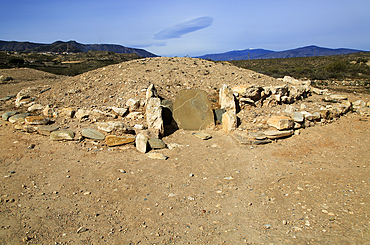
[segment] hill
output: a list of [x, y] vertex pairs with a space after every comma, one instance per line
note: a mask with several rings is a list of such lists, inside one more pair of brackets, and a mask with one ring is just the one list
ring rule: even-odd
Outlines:
[[0, 51], [8, 51], [31, 52], [41, 52], [64, 53], [70, 53], [87, 52], [91, 50], [96, 51], [111, 51], [117, 53], [129, 53], [136, 54], [142, 57], [159, 57], [143, 49], [130, 48], [115, 44], [82, 44], [75, 41], [71, 41], [65, 42], [61, 41], [57, 41], [51, 44], [34, 43], [28, 42], [6, 41], [0, 41]]
[[245, 60], [262, 59], [282, 58], [305, 57], [323, 56], [338, 55], [354, 53], [358, 52], [362, 52], [362, 50], [349, 49], [343, 48], [334, 49], [315, 46], [314, 45], [293, 49], [282, 51], [274, 51], [262, 49], [247, 49], [243, 50], [231, 51], [223, 53], [215, 54], [207, 54], [196, 58], [209, 59], [217, 61]]

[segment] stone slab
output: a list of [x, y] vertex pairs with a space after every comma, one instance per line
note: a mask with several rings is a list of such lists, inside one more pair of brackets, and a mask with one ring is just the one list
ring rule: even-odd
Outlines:
[[109, 135], [105, 137], [105, 140], [108, 147], [123, 145], [133, 143], [135, 142], [135, 136], [133, 135], [127, 135], [119, 136], [113, 135]]
[[207, 93], [204, 90], [190, 89], [179, 91], [174, 103], [173, 110], [173, 116], [179, 128], [187, 130], [202, 130], [214, 125], [214, 117], [210, 102], [207, 97]]
[[67, 140], [73, 140], [75, 135], [73, 131], [65, 130], [58, 130], [60, 131], [55, 131], [51, 132], [50, 137], [50, 139], [54, 141]]
[[86, 138], [88, 138], [98, 140], [103, 140], [105, 139], [105, 135], [98, 131], [98, 130], [91, 128], [86, 128], [81, 130], [81, 135], [85, 137]]

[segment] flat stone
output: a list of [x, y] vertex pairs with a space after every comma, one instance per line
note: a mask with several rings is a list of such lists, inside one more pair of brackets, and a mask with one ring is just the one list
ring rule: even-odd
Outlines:
[[73, 131], [65, 130], [61, 130], [57, 131], [54, 131], [50, 133], [50, 139], [54, 141], [65, 140], [73, 140], [75, 135]]
[[107, 146], [111, 146], [109, 147], [122, 145], [129, 144], [135, 142], [135, 136], [133, 135], [127, 135], [119, 136], [113, 135], [109, 135], [105, 137], [105, 139]]
[[58, 125], [54, 124], [52, 125], [46, 125], [40, 126], [37, 128], [37, 132], [40, 134], [48, 136], [52, 133], [51, 132], [58, 130], [60, 127]]
[[113, 131], [119, 131], [125, 133], [130, 133], [134, 130], [129, 126], [127, 125], [123, 122], [113, 121], [110, 121], [106, 122], [99, 122], [97, 123], [98, 129], [109, 133]]
[[91, 128], [86, 128], [81, 130], [81, 135], [85, 137], [86, 138], [94, 139], [99, 140], [103, 140], [105, 139], [105, 135], [98, 131], [98, 130]]
[[305, 118], [303, 114], [300, 112], [294, 112], [292, 115], [292, 120], [293, 118], [294, 122], [297, 122], [302, 123], [303, 122]]
[[25, 117], [25, 123], [31, 125], [44, 125], [49, 123], [50, 121], [50, 119], [46, 117], [42, 116], [29, 116]]
[[140, 133], [136, 136], [135, 142], [136, 146], [136, 148], [137, 150], [142, 153], [146, 153], [148, 150], [148, 136], [147, 138], [144, 134]]
[[255, 138], [257, 140], [265, 140], [267, 138], [265, 134], [262, 132], [253, 132], [248, 134], [250, 135], [248, 136]]
[[196, 133], [192, 133], [192, 135], [197, 136], [195, 137], [205, 140], [207, 140], [213, 137], [209, 134], [202, 132], [198, 132]]
[[161, 149], [166, 148], [166, 145], [161, 139], [157, 138], [152, 138], [148, 140], [148, 142], [149, 144], [152, 149]]
[[273, 116], [269, 118], [267, 122], [268, 125], [276, 128], [279, 130], [281, 130], [290, 129], [294, 127], [294, 122], [292, 118], [284, 116]]
[[20, 113], [22, 114], [17, 114], [12, 116], [8, 118], [8, 121], [12, 123], [22, 123], [24, 122], [26, 117], [30, 115], [29, 113]]
[[294, 131], [292, 130], [287, 130], [281, 131], [275, 130], [271, 130], [269, 131], [265, 131], [264, 134], [270, 139], [276, 139], [285, 137], [289, 137], [289, 136], [293, 135]]
[[270, 140], [256, 140], [258, 141], [254, 141], [253, 140], [252, 145], [261, 145], [271, 143], [273, 142]]
[[122, 117], [127, 113], [128, 109], [126, 108], [113, 107], [111, 108], [116, 114], [117, 112], [117, 115]]
[[10, 117], [15, 115], [19, 113], [18, 111], [9, 111], [11, 112], [7, 112], [2, 114], [2, 118], [4, 121], [8, 121], [8, 120]]
[[347, 100], [348, 98], [348, 96], [339, 94], [329, 94], [331, 95], [327, 95], [322, 99], [326, 102], [339, 102], [343, 100]]
[[179, 128], [187, 130], [202, 130], [214, 125], [214, 117], [211, 105], [207, 97], [207, 93], [203, 90], [192, 89], [180, 90], [175, 100], [174, 105], [173, 116]]
[[165, 160], [169, 159], [167, 158], [169, 157], [161, 153], [148, 153], [145, 155], [149, 158], [154, 159]]
[[88, 110], [80, 109], [75, 113], [75, 117], [80, 120], [83, 118], [89, 117], [89, 116], [91, 112]]
[[28, 107], [27, 111], [32, 112], [39, 110], [43, 110], [44, 107], [40, 104], [35, 104], [31, 105], [30, 107]]

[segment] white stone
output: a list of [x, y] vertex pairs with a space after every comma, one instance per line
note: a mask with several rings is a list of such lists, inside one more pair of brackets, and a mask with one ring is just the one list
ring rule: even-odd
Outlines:
[[220, 90], [219, 97], [219, 98], [221, 109], [225, 109], [226, 111], [231, 110], [236, 110], [235, 98], [234, 97], [233, 93], [229, 87], [225, 84], [224, 84]]
[[148, 100], [149, 98], [156, 97], [154, 98], [158, 97], [158, 94], [156, 88], [155, 89], [154, 84], [150, 84], [147, 90], [146, 91], [146, 99]]
[[131, 98], [126, 102], [126, 106], [129, 107], [130, 111], [135, 111], [139, 109], [140, 107], [140, 100], [136, 100], [136, 99]]
[[137, 150], [142, 153], [146, 153], [148, 149], [148, 136], [147, 138], [144, 134], [140, 133], [136, 136], [135, 142], [136, 146], [136, 148]]
[[148, 129], [153, 129], [158, 131], [158, 136], [163, 136], [164, 132], [164, 128], [162, 116], [162, 109], [161, 102], [160, 98], [156, 98], [152, 97], [153, 98], [149, 98], [146, 107], [146, 115], [148, 127]]
[[237, 125], [237, 118], [235, 110], [228, 110], [230, 111], [226, 111], [222, 116], [222, 126], [224, 131], [226, 132], [230, 132], [236, 129]]

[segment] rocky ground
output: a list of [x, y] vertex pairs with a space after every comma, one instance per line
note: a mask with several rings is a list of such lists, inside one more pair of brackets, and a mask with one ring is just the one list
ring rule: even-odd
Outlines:
[[[232, 66], [226, 63], [215, 63], [197, 59], [183, 58], [152, 58], [127, 62], [99, 69], [73, 77], [63, 77], [26, 69], [1, 70], [0, 75], [14, 79], [0, 83], [1, 113], [16, 110], [24, 112], [34, 103], [50, 107], [46, 112], [60, 128], [74, 131], [77, 137], [70, 141], [53, 141], [47, 136], [26, 130], [22, 125], [2, 120], [0, 126], [1, 143], [0, 166], [1, 201], [0, 212], [0, 242], [4, 244], [222, 244], [370, 244], [369, 221], [370, 180], [369, 175], [370, 162], [369, 121], [367, 110], [352, 110], [341, 115], [308, 122], [296, 129], [293, 136], [262, 145], [242, 144], [231, 131], [226, 133], [219, 124], [204, 131], [213, 137], [203, 141], [192, 134], [196, 131], [176, 130], [162, 138], [163, 142], [172, 147], [150, 151], [168, 156], [167, 160], [150, 159], [130, 144], [108, 148], [106, 141], [83, 138], [80, 134], [82, 128], [96, 128], [98, 123], [104, 121], [122, 121], [133, 128], [137, 125], [146, 127], [144, 103], [148, 86], [154, 83], [160, 97], [173, 102], [179, 90], [188, 88], [205, 90], [215, 110], [219, 108], [218, 93], [224, 83], [231, 87], [248, 83], [263, 87], [283, 86], [286, 82]], [[253, 133], [271, 129], [266, 121], [273, 115], [284, 115], [291, 111], [310, 111], [335, 107], [336, 103], [323, 101], [323, 95], [312, 93], [289, 104], [249, 102], [238, 111], [239, 123], [236, 133]], [[81, 118], [60, 117], [62, 108], [93, 110], [100, 110], [104, 116]], [[38, 88], [16, 108], [16, 95], [20, 90], [29, 86]], [[361, 100], [367, 103], [370, 98], [369, 94], [344, 94], [350, 102]], [[113, 117], [112, 107], [127, 109], [129, 114]], [[134, 109], [125, 103], [130, 99], [140, 100], [138, 108]], [[43, 113], [36, 110], [33, 114]]]

